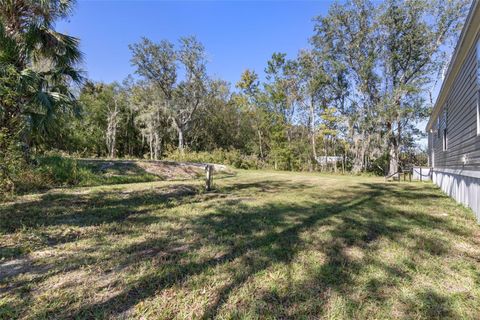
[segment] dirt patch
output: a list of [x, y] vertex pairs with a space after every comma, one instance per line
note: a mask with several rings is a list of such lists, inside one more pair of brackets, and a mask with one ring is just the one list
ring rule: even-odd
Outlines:
[[355, 262], [359, 262], [363, 260], [365, 255], [364, 253], [364, 249], [356, 246], [352, 246], [343, 249], [343, 253], [350, 261]]
[[169, 162], [164, 162], [156, 161], [154, 162], [138, 162], [138, 165], [148, 173], [156, 175], [161, 177], [167, 180], [180, 179], [186, 179], [200, 177], [203, 173], [204, 169], [198, 166], [191, 165], [179, 163]]
[[[185, 163], [169, 161], [139, 161], [137, 164], [148, 173], [158, 175], [163, 177], [168, 180], [177, 179], [183, 179], [194, 178], [205, 175], [205, 169], [206, 163]], [[215, 172], [220, 173], [232, 173], [226, 166], [217, 164], [213, 164]]]
[[0, 282], [7, 278], [14, 277], [21, 274], [28, 273], [34, 275], [38, 275], [46, 273], [51, 267], [47, 265], [36, 265], [29, 257], [20, 258], [6, 261], [4, 262], [0, 262]]
[[[87, 159], [82, 159], [81, 162], [86, 165], [93, 167], [95, 171], [109, 176], [132, 175], [145, 173], [154, 175], [166, 180], [190, 179], [205, 175], [204, 174], [206, 163], [187, 163], [171, 161], [125, 160], [117, 160], [111, 161], [107, 160]], [[227, 166], [217, 164], [213, 164], [215, 172], [220, 173], [232, 173]]]

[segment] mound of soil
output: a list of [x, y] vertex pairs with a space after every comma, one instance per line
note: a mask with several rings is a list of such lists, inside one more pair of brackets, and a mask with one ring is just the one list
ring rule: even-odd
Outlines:
[[[115, 175], [131, 175], [145, 173], [157, 176], [165, 180], [191, 179], [205, 175], [205, 163], [187, 163], [171, 161], [124, 160], [108, 160], [86, 159], [81, 161], [86, 165], [96, 167], [96, 171], [104, 174]], [[216, 173], [232, 173], [225, 165], [212, 164]]]

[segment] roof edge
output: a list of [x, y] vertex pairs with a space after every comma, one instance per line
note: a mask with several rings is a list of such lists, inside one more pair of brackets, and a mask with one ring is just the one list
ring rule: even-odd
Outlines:
[[[434, 120], [437, 116], [451, 88], [451, 85], [455, 79], [460, 67], [473, 43], [476, 38], [476, 34], [479, 30], [480, 24], [475, 27], [472, 26], [472, 22], [476, 16], [480, 19], [480, 11], [479, 0], [474, 0], [471, 6], [461, 33], [448, 67], [447, 72], [443, 80], [442, 84], [425, 130], [427, 132], [432, 128]], [[467, 36], [474, 35], [470, 42], [466, 43]]]

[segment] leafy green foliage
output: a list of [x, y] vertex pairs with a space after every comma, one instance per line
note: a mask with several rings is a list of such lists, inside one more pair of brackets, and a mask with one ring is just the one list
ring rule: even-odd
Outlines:
[[15, 140], [9, 138], [6, 128], [0, 131], [0, 200], [3, 195], [12, 195], [15, 191], [15, 185], [21, 172], [25, 168], [26, 164], [23, 158], [23, 156]]
[[451, 1], [429, 1], [423, 0], [411, 1], [389, 0], [382, 3], [366, 0], [357, 0], [333, 5], [326, 16], [318, 17], [312, 42], [316, 50], [332, 67], [330, 75], [339, 75], [341, 86], [337, 86], [343, 94], [341, 108], [337, 108], [348, 118], [347, 135], [354, 160], [353, 171], [366, 170], [366, 158], [382, 158], [387, 151], [390, 174], [399, 170], [402, 149], [408, 142], [412, 135], [419, 136], [416, 124], [427, 116], [432, 100], [429, 105], [424, 99], [435, 86], [442, 70], [447, 62], [445, 58], [450, 45], [455, 42], [470, 2], [465, 0]]
[[53, 134], [57, 120], [64, 119], [64, 115], [71, 113], [77, 107], [76, 100], [72, 92], [71, 83], [81, 83], [82, 77], [76, 66], [82, 59], [78, 39], [55, 31], [54, 26], [56, 20], [65, 17], [70, 13], [73, 3], [67, 0], [33, 1], [1, 0], [0, 5], [0, 144], [1, 149], [0, 164], [0, 194], [13, 189], [29, 182], [33, 185], [42, 179], [36, 180], [37, 176], [32, 173], [29, 163], [33, 145], [45, 142], [47, 137]]
[[74, 66], [81, 61], [82, 55], [78, 48], [80, 42], [76, 38], [56, 32], [53, 28], [56, 19], [63, 17], [70, 11], [73, 1], [26, 1], [21, 3], [13, 1], [2, 1], [0, 8], [0, 77], [2, 84], [0, 103], [2, 110], [0, 121], [1, 127], [13, 130], [10, 121], [17, 121], [22, 117], [32, 125], [29, 134], [36, 129], [40, 134], [48, 131], [48, 124], [56, 114], [75, 106], [75, 100], [68, 81], [79, 83], [82, 79], [81, 74]]

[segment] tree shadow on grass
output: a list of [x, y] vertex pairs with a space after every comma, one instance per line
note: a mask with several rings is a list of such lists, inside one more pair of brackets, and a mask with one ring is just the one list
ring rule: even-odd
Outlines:
[[[270, 202], [260, 205], [249, 204], [238, 201], [229, 202], [221, 195], [236, 194], [287, 192], [293, 188], [304, 189], [315, 188], [307, 184], [292, 185], [285, 182], [266, 181], [251, 183], [233, 183], [207, 199], [218, 201], [205, 207], [210, 211], [205, 214], [182, 218], [182, 230], [170, 230], [161, 235], [153, 235], [143, 242], [131, 244], [118, 252], [104, 255], [106, 260], [116, 259], [119, 273], [143, 261], [150, 261], [158, 270], [152, 269], [122, 288], [121, 292], [99, 302], [83, 304], [79, 309], [49, 308], [47, 314], [73, 318], [106, 317], [120, 317], [131, 311], [138, 303], [154, 297], [166, 289], [187, 284], [194, 277], [219, 268], [225, 268], [230, 276], [227, 281], [217, 288], [200, 316], [205, 319], [217, 317], [227, 305], [230, 297], [249, 281], [264, 271], [276, 265], [285, 265], [289, 270], [300, 252], [314, 248], [323, 254], [324, 261], [306, 270], [302, 280], [288, 280], [290, 289], [286, 294], [267, 290], [257, 295], [254, 304], [239, 310], [239, 314], [253, 307], [256, 316], [282, 318], [320, 317], [326, 313], [326, 305], [334, 294], [347, 300], [345, 314], [354, 317], [357, 308], [368, 302], [382, 303], [386, 298], [385, 292], [395, 286], [397, 281], [411, 281], [408, 262], [391, 265], [375, 255], [381, 250], [375, 247], [381, 239], [399, 243], [411, 230], [422, 228], [444, 227], [448, 231], [456, 230], [448, 226], [448, 221], [429, 215], [413, 215], [390, 205], [385, 200], [396, 189], [382, 184], [365, 183], [355, 187], [344, 188], [341, 196], [320, 193], [309, 201], [297, 202]], [[118, 221], [131, 216], [133, 207], [140, 206], [162, 207], [170, 201], [173, 207], [192, 200], [192, 194], [180, 192], [165, 197], [153, 196], [147, 198], [132, 193], [124, 199], [97, 199], [102, 206], [108, 206], [121, 213], [112, 217], [100, 210], [86, 206], [71, 215], [92, 215], [88, 219], [75, 222], [62, 217], [49, 219], [44, 225], [52, 225], [68, 223], [81, 226]], [[422, 253], [440, 256], [447, 254], [449, 248], [441, 239], [417, 237], [411, 255]], [[428, 317], [441, 307], [442, 315], [455, 315], [444, 299], [437, 299], [431, 294], [423, 295], [419, 292], [418, 299], [428, 300], [432, 308], [416, 308], [418, 314]], [[387, 276], [387, 280], [371, 277], [365, 287], [364, 297], [357, 297], [358, 276], [373, 267], [383, 271]], [[132, 222], [147, 225], [158, 222], [165, 218], [179, 221], [180, 217], [169, 217], [161, 216]], [[347, 251], [356, 248], [365, 256], [354, 259]], [[219, 249], [199, 257], [199, 251], [208, 246]], [[323, 226], [328, 237], [315, 238]], [[430, 193], [417, 192], [419, 197], [429, 197]], [[419, 301], [404, 301], [413, 307]], [[31, 226], [43, 226], [36, 222]], [[107, 216], [99, 219], [94, 217]]]
[[11, 233], [23, 228], [33, 228], [55, 226], [79, 226], [83, 227], [122, 221], [135, 214], [139, 214], [149, 211], [145, 209], [138, 209], [143, 206], [156, 206], [160, 208], [168, 208], [193, 198], [198, 192], [198, 188], [188, 184], [181, 184], [152, 190], [146, 190], [124, 193], [120, 190], [108, 191], [102, 191], [92, 194], [45, 194], [37, 201], [0, 206], [0, 233]]
[[[209, 269], [236, 261], [237, 265], [229, 282], [221, 287], [213, 300], [204, 311], [203, 318], [215, 318], [232, 293], [257, 274], [277, 263], [289, 265], [304, 245], [300, 235], [318, 224], [329, 224], [329, 218], [341, 219], [343, 223], [337, 223], [330, 233], [335, 241], [324, 243], [322, 249], [326, 256], [326, 261], [310, 280], [321, 283], [324, 290], [331, 290], [342, 292], [355, 283], [351, 278], [365, 266], [360, 263], [351, 261], [344, 255], [344, 249], [350, 246], [364, 247], [375, 241], [381, 236], [395, 240], [398, 235], [407, 231], [412, 225], [399, 226], [388, 222], [395, 214], [376, 201], [383, 191], [374, 185], [360, 193], [341, 197], [332, 206], [321, 202], [322, 197], [316, 202], [299, 205], [293, 204], [271, 203], [260, 207], [238, 206], [217, 207], [214, 213], [202, 216], [190, 222], [190, 226], [201, 239], [211, 245], [219, 245], [230, 244], [228, 251], [211, 259], [178, 265], [167, 274], [159, 276], [148, 276], [135, 284], [132, 288], [113, 298], [100, 304], [86, 306], [76, 314], [84, 316], [101, 312], [108, 314], [122, 314], [138, 303], [152, 296], [159, 291], [182, 283], [194, 276], [202, 273]], [[268, 182], [263, 186], [258, 182], [249, 187], [266, 189], [272, 184]], [[372, 284], [372, 296], [375, 296], [374, 290], [378, 291], [381, 283]], [[391, 274], [402, 274], [398, 270], [390, 269], [384, 268]], [[362, 211], [373, 208], [373, 214], [362, 215]], [[289, 315], [285, 313], [271, 315], [276, 317]], [[250, 188], [241, 184], [240, 189]], [[288, 304], [288, 298], [282, 302]]]

